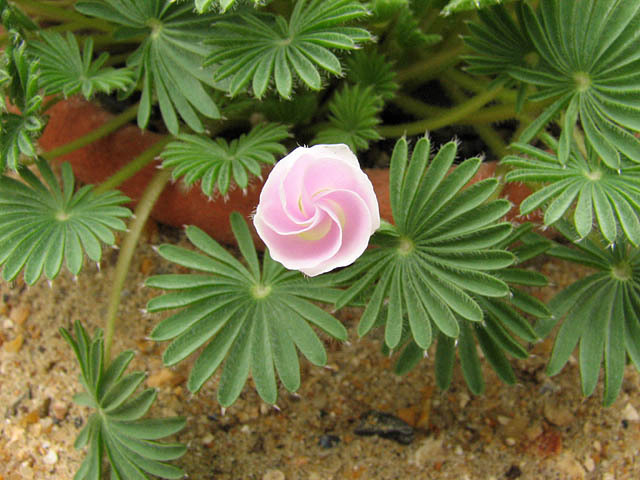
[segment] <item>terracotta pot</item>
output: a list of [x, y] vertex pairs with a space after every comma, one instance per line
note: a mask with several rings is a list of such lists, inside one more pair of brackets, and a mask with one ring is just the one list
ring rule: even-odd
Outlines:
[[[219, 196], [211, 200], [203, 194], [198, 186], [187, 189], [179, 182], [168, 185], [161, 195], [152, 212], [152, 217], [159, 222], [179, 227], [185, 225], [197, 225], [222, 243], [235, 243], [229, 227], [228, 216], [233, 211], [238, 211], [248, 219], [256, 207], [263, 182], [255, 178], [245, 193], [238, 189], [230, 191], [226, 200]], [[94, 184], [100, 183], [163, 137], [158, 134], [141, 130], [132, 123], [109, 135], [58, 159], [70, 162], [78, 179], [85, 183]], [[47, 113], [51, 116], [48, 124], [39, 141], [41, 148], [45, 151], [61, 146], [92, 131], [112, 119], [113, 115], [79, 97], [73, 97], [55, 104]], [[392, 219], [389, 195], [388, 169], [365, 169], [372, 182], [379, 201], [381, 216], [388, 220]], [[134, 205], [161, 162], [156, 160], [120, 186], [120, 190], [132, 199]], [[517, 221], [517, 204], [531, 192], [526, 188], [506, 185], [505, 192], [516, 205], [507, 217]], [[496, 162], [485, 162], [470, 184], [493, 175], [496, 167]], [[263, 179], [268, 173], [269, 167], [263, 171]]]

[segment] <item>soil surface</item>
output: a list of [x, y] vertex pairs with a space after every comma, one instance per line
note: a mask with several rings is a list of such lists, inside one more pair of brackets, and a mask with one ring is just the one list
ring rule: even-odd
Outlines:
[[[152, 274], [173, 272], [173, 268], [157, 256], [151, 246], [163, 242], [188, 244], [180, 231], [150, 228], [136, 253], [123, 298], [120, 329], [113, 350], [133, 349], [138, 352], [129, 370], [148, 371], [147, 385], [158, 387], [159, 395], [151, 414], [155, 416], [185, 415], [188, 427], [175, 438], [189, 445], [188, 453], [177, 462], [195, 480], [256, 479], [260, 480], [421, 479], [489, 480], [494, 479], [640, 479], [640, 374], [628, 366], [621, 395], [611, 408], [601, 407], [602, 384], [591, 398], [582, 398], [577, 363], [573, 357], [560, 375], [550, 378], [543, 374], [551, 346], [550, 340], [531, 346], [531, 358], [513, 363], [520, 382], [514, 386], [503, 385], [489, 368], [485, 368], [486, 395], [471, 396], [458, 369], [450, 391], [440, 392], [435, 385], [432, 354], [405, 377], [397, 377], [391, 370], [393, 360], [380, 354], [381, 338], [374, 333], [359, 340], [355, 329], [360, 311], [347, 309], [338, 314], [350, 331], [351, 344], [325, 341], [329, 355], [327, 368], [318, 368], [301, 359], [303, 384], [295, 396], [281, 389], [277, 409], [262, 402], [249, 382], [237, 402], [223, 414], [215, 398], [217, 377], [208, 382], [200, 393], [192, 397], [184, 384], [192, 363], [185, 362], [173, 368], [164, 368], [160, 357], [165, 346], [145, 339], [162, 316], [144, 314], [145, 303], [160, 292], [143, 286], [143, 279]], [[72, 395], [80, 390], [78, 365], [57, 330], [79, 319], [90, 332], [101, 326], [118, 251], [108, 249], [99, 268], [88, 264], [76, 280], [65, 272], [49, 286], [46, 279], [29, 288], [19, 281], [0, 286], [0, 480], [30, 479], [71, 480], [85, 453], [72, 448], [75, 437], [88, 417], [88, 409], [72, 404]], [[398, 423], [398, 417], [414, 427], [413, 435], [397, 435], [393, 438], [357, 435], [362, 416], [373, 410], [379, 413], [372, 421]], [[536, 266], [558, 287], [563, 287], [585, 273], [559, 261], [544, 260]], [[553, 286], [538, 290], [539, 297], [549, 299], [554, 293]]]

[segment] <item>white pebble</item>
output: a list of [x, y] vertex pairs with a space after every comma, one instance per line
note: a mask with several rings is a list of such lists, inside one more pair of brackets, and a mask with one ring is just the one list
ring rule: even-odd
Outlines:
[[51, 465], [55, 464], [58, 460], [58, 456], [56, 452], [57, 451], [50, 449], [47, 453], [43, 458], [44, 463]]
[[631, 421], [636, 421], [640, 420], [640, 416], [637, 411], [630, 402], [625, 407], [622, 412], [622, 417], [624, 420]]
[[587, 471], [589, 472], [593, 472], [595, 469], [595, 463], [592, 457], [587, 456], [584, 462], [584, 466]]
[[283, 472], [279, 470], [269, 470], [263, 475], [262, 480], [285, 480], [285, 476]]

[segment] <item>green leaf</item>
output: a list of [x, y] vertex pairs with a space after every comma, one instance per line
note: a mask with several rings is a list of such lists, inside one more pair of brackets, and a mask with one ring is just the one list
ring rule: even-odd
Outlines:
[[523, 2], [520, 14], [526, 35], [531, 41], [540, 60], [536, 65], [526, 66], [517, 65], [505, 66], [509, 75], [518, 80], [537, 87], [537, 93], [530, 98], [536, 100], [558, 98], [523, 133], [521, 141], [528, 142], [567, 105], [559, 150], [559, 159], [562, 164], [567, 159], [573, 127], [578, 119], [584, 130], [586, 144], [595, 150], [609, 168], [616, 169], [621, 166], [621, 153], [636, 163], [640, 163], [640, 141], [632, 134], [640, 129], [637, 121], [640, 105], [628, 101], [628, 92], [637, 90], [637, 79], [629, 72], [637, 72], [640, 62], [633, 45], [640, 16], [640, 5], [635, 2], [621, 2], [617, 0], [587, 0], [579, 4], [557, 0], [540, 0], [537, 11]]
[[173, 179], [181, 178], [186, 185], [191, 185], [200, 180], [202, 191], [211, 197], [216, 189], [221, 195], [227, 195], [231, 183], [221, 180], [223, 171], [230, 172], [234, 183], [244, 190], [248, 187], [250, 175], [260, 176], [263, 165], [275, 163], [275, 156], [286, 152], [285, 148], [280, 142], [290, 136], [285, 126], [274, 124], [259, 124], [249, 132], [229, 142], [222, 138], [218, 138], [214, 141], [201, 136], [183, 134], [166, 146], [161, 155], [164, 168], [172, 168]]
[[503, 0], [450, 0], [442, 10], [442, 15], [449, 15], [461, 11], [486, 8], [497, 4], [502, 3]]
[[[40, 73], [39, 64], [28, 57], [26, 44], [18, 33], [11, 32], [4, 50], [0, 55], [0, 176], [8, 166], [11, 170], [18, 170], [21, 155], [32, 158], [36, 157], [35, 139], [39, 136], [45, 124], [44, 120], [40, 115], [42, 100], [38, 87]], [[16, 107], [20, 114], [7, 112], [5, 104], [5, 97]], [[8, 7], [9, 18], [12, 12], [18, 12], [14, 7]]]
[[[630, 244], [622, 236], [609, 248], [586, 238], [572, 246], [580, 254], [575, 256], [580, 263], [585, 263], [598, 271], [579, 280], [557, 295], [549, 305], [555, 316], [563, 321], [557, 335], [547, 370], [550, 375], [557, 374], [563, 367], [578, 344], [583, 395], [591, 395], [596, 388], [601, 367], [604, 367], [604, 405], [611, 405], [615, 400], [622, 385], [624, 369], [627, 353], [637, 367], [637, 341], [634, 335], [638, 332], [640, 287], [640, 249]], [[562, 258], [571, 258], [563, 250], [555, 248], [548, 252], [562, 252]], [[570, 239], [572, 232], [561, 225], [561, 231]], [[553, 326], [544, 321], [540, 329], [547, 331]]]
[[593, 219], [596, 219], [604, 237], [610, 242], [615, 241], [620, 229], [635, 245], [640, 239], [640, 220], [637, 207], [631, 205], [640, 205], [640, 181], [635, 166], [627, 161], [622, 168], [616, 170], [609, 168], [590, 148], [585, 158], [578, 148], [572, 148], [564, 165], [554, 155], [531, 146], [520, 144], [514, 144], [514, 148], [526, 154], [527, 157], [507, 156], [501, 164], [516, 167], [506, 175], [507, 181], [530, 182], [546, 182], [544, 186], [525, 199], [520, 206], [521, 214], [526, 214], [541, 206], [545, 210], [544, 223], [550, 226], [573, 210], [573, 220], [579, 237], [586, 237], [592, 230]]
[[262, 270], [245, 220], [236, 212], [229, 218], [245, 264], [234, 257], [206, 234], [195, 227], [187, 227], [187, 236], [201, 253], [169, 245], [159, 246], [158, 251], [163, 257], [184, 267], [196, 269], [207, 274], [158, 275], [147, 280], [147, 285], [171, 291], [150, 301], [147, 308], [151, 311], [180, 309], [155, 327], [151, 337], [157, 341], [172, 340], [163, 357], [165, 364], [174, 364], [183, 360], [204, 345], [204, 350], [197, 357], [187, 383], [189, 390], [196, 393], [222, 365], [222, 372], [218, 395], [219, 401], [225, 406], [235, 402], [251, 373], [259, 394], [266, 402], [275, 403], [277, 396], [275, 373], [280, 377], [285, 387], [293, 391], [300, 386], [299, 364], [297, 359], [296, 346], [311, 362], [322, 365], [326, 362], [326, 352], [311, 323], [336, 339], [345, 340], [348, 333], [338, 320], [321, 308], [309, 302], [307, 298], [335, 300], [339, 293], [328, 287], [332, 282], [310, 282], [297, 272], [289, 272], [266, 253]]
[[75, 8], [85, 15], [94, 16], [118, 24], [114, 36], [144, 35], [144, 39], [136, 51], [127, 58], [127, 67], [133, 70], [136, 78], [142, 79], [142, 99], [138, 112], [138, 124], [142, 129], [147, 126], [150, 115], [150, 100], [155, 95], [158, 100], [162, 117], [171, 134], [179, 134], [178, 115], [194, 132], [203, 133], [204, 127], [198, 115], [213, 119], [220, 118], [220, 112], [209, 91], [209, 87], [218, 87], [213, 80], [213, 68], [202, 66], [202, 60], [213, 51], [203, 42], [210, 33], [210, 23], [218, 17], [211, 13], [197, 14], [192, 5], [164, 0], [133, 0], [125, 2], [121, 0], [94, 1], [79, 1]]
[[491, 199], [496, 187], [496, 179], [487, 179], [465, 189], [466, 184], [478, 169], [479, 161], [474, 159], [463, 162], [447, 177], [456, 154], [456, 143], [445, 144], [430, 162], [430, 141], [424, 137], [415, 144], [410, 163], [407, 142], [402, 138], [396, 142], [390, 163], [389, 188], [395, 225], [386, 224], [383, 231], [371, 237], [372, 247], [353, 264], [339, 272], [328, 275], [329, 280], [347, 287], [335, 303], [338, 308], [356, 299], [364, 299], [365, 307], [358, 325], [358, 335], [363, 336], [377, 326], [384, 327], [385, 348], [401, 350], [397, 371], [405, 373], [418, 362], [422, 354], [437, 336], [436, 381], [443, 389], [450, 384], [457, 340], [463, 345], [465, 378], [474, 392], [482, 391], [483, 381], [475, 352], [477, 338], [492, 366], [504, 380], [512, 383], [514, 376], [504, 354], [524, 358], [527, 352], [517, 340], [535, 341], [539, 338], [521, 311], [540, 319], [547, 319], [551, 314], [543, 304], [519, 290], [518, 286], [546, 285], [546, 278], [534, 272], [510, 268], [517, 257], [506, 248], [517, 242], [538, 252], [548, 250], [550, 242], [527, 236], [526, 228], [513, 232], [510, 224], [500, 221], [510, 208], [508, 201]]
[[95, 194], [90, 187], [84, 187], [74, 194], [71, 167], [67, 164], [62, 165], [63, 177], [67, 179], [64, 192], [47, 163], [39, 158], [36, 163], [45, 184], [25, 166], [18, 171], [24, 183], [7, 176], [0, 176], [0, 209], [11, 213], [0, 216], [0, 265], [4, 265], [3, 276], [6, 280], [13, 280], [24, 267], [25, 281], [29, 284], [34, 284], [43, 272], [52, 280], [58, 275], [64, 255], [68, 269], [75, 275], [79, 273], [82, 266], [83, 250], [91, 260], [98, 262], [101, 257], [101, 242], [113, 245], [116, 240], [110, 230], [124, 231], [126, 226], [122, 219], [132, 215], [128, 209], [120, 206], [129, 199], [116, 191]]
[[216, 81], [229, 80], [231, 94], [237, 94], [252, 81], [254, 95], [260, 99], [264, 94], [272, 71], [276, 89], [283, 98], [291, 98], [294, 76], [311, 89], [318, 90], [321, 86], [321, 79], [318, 67], [334, 75], [341, 75], [340, 62], [330, 49], [349, 50], [356, 49], [359, 43], [373, 39], [367, 31], [361, 28], [342, 26], [347, 22], [361, 18], [367, 13], [363, 5], [352, 0], [303, 0], [296, 2], [289, 20], [272, 14], [247, 12], [237, 16], [228, 14], [215, 23], [206, 41], [214, 48], [206, 60], [207, 65], [217, 65], [215, 72]]
[[371, 86], [362, 88], [357, 84], [353, 86], [345, 85], [342, 90], [336, 92], [328, 105], [330, 113], [328, 125], [322, 127], [312, 141], [312, 144], [330, 144], [343, 143], [348, 145], [353, 152], [369, 149], [369, 143], [382, 138], [375, 128], [381, 121], [379, 117], [383, 105], [380, 98]]
[[124, 90], [134, 81], [133, 71], [126, 69], [102, 68], [109, 56], [106, 52], [93, 62], [93, 41], [91, 37], [87, 38], [81, 53], [76, 38], [71, 32], [67, 32], [66, 38], [59, 33], [42, 31], [40, 35], [41, 40], [30, 43], [29, 48], [32, 55], [38, 59], [41, 71], [40, 83], [46, 94], [64, 93], [64, 97], [79, 93], [88, 99], [98, 92], [109, 94], [114, 90]]
[[147, 479], [146, 473], [164, 478], [173, 479], [184, 477], [184, 473], [181, 469], [163, 462], [178, 458], [186, 452], [186, 446], [179, 444], [160, 443], [155, 440], [174, 434], [183, 429], [186, 423], [184, 419], [178, 417], [162, 419], [140, 419], [148, 410], [156, 397], [155, 390], [147, 389], [133, 399], [129, 399], [144, 378], [144, 373], [137, 372], [121, 377], [132, 357], [132, 352], [123, 352], [107, 368], [103, 363], [103, 342], [102, 333], [99, 329], [91, 339], [80, 323], [75, 322], [75, 338], [64, 328], [60, 332], [73, 349], [82, 371], [82, 380], [88, 390], [81, 395], [91, 398], [91, 407], [97, 410], [90, 417], [85, 427], [79, 434], [75, 443], [76, 448], [88, 447], [87, 455], [76, 474], [75, 479], [103, 479], [101, 465], [105, 452], [113, 475], [118, 475], [126, 471], [126, 478]]

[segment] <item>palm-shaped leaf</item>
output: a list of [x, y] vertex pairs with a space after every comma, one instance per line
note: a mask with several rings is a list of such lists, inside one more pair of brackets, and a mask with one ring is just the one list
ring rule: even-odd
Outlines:
[[250, 173], [255, 176], [260, 176], [262, 164], [273, 164], [275, 160], [274, 155], [285, 153], [286, 149], [280, 142], [289, 136], [286, 126], [274, 124], [262, 124], [255, 127], [247, 134], [243, 135], [229, 143], [225, 139], [217, 138], [215, 142], [205, 137], [183, 134], [175, 141], [168, 144], [162, 154], [163, 167], [173, 168], [173, 178], [183, 177], [183, 180], [188, 186], [201, 179], [202, 192], [211, 197], [215, 187], [223, 196], [227, 193], [231, 179], [241, 188], [245, 189], [248, 185]]
[[158, 341], [172, 340], [163, 356], [165, 364], [171, 365], [181, 361], [205, 345], [189, 376], [188, 387], [191, 392], [197, 392], [220, 366], [226, 357], [218, 389], [218, 400], [224, 407], [232, 404], [240, 393], [250, 372], [260, 396], [268, 403], [275, 403], [277, 396], [276, 371], [284, 386], [290, 391], [295, 391], [301, 384], [297, 348], [315, 365], [324, 365], [327, 359], [323, 344], [309, 324], [315, 325], [333, 337], [344, 340], [348, 334], [341, 323], [322, 309], [307, 300], [333, 302], [336, 298], [336, 291], [310, 282], [298, 272], [288, 271], [265, 252], [262, 270], [246, 223], [238, 213], [233, 213], [230, 218], [232, 228], [247, 266], [238, 261], [216, 242], [196, 227], [187, 227], [187, 236], [203, 253], [195, 252], [171, 245], [162, 245], [157, 250], [163, 258], [178, 264], [205, 273], [201, 274], [163, 275], [148, 278], [146, 285], [172, 291], [151, 300], [148, 305], [148, 311], [181, 309], [161, 322], [152, 332], [151, 337]]
[[401, 343], [405, 313], [414, 342], [422, 349], [427, 349], [435, 336], [442, 334], [452, 339], [458, 338], [469, 322], [482, 322], [483, 316], [482, 307], [474, 297], [503, 297], [509, 294], [509, 286], [490, 272], [505, 268], [514, 262], [513, 254], [496, 246], [510, 235], [511, 225], [505, 222], [496, 223], [510, 208], [505, 200], [488, 201], [497, 186], [497, 179], [486, 179], [462, 191], [481, 163], [478, 158], [465, 161], [447, 176], [456, 154], [456, 144], [451, 142], [442, 147], [429, 166], [430, 143], [426, 136], [417, 142], [409, 164], [406, 139], [400, 139], [394, 148], [390, 169], [391, 205], [395, 226], [390, 225], [375, 236], [372, 242], [375, 248], [370, 249], [351, 266], [336, 274], [335, 281], [353, 282], [337, 301], [338, 308], [345, 305], [365, 291], [370, 292], [368, 304], [360, 320], [357, 333], [363, 335], [370, 331], [378, 317], [385, 298], [389, 298], [385, 330], [385, 342], [392, 350]]
[[136, 71], [136, 77], [141, 81], [142, 95], [138, 112], [138, 125], [143, 129], [149, 121], [154, 95], [157, 99], [163, 119], [170, 133], [177, 134], [179, 130], [178, 116], [182, 118], [190, 128], [199, 133], [205, 130], [198, 113], [210, 118], [219, 118], [220, 114], [217, 106], [207, 90], [207, 86], [214, 87], [212, 68], [202, 68], [202, 61], [212, 50], [202, 42], [210, 34], [210, 24], [216, 15], [210, 14], [197, 15], [192, 4], [177, 4], [169, 0], [109, 0], [105, 1], [81, 1], [76, 4], [76, 9], [85, 14], [108, 20], [122, 26], [113, 34], [122, 38], [138, 35], [147, 35], [138, 49], [127, 60], [127, 65]]
[[549, 250], [549, 254], [594, 268], [598, 271], [579, 280], [554, 297], [548, 305], [555, 317], [537, 324], [537, 330], [542, 336], [551, 331], [558, 318], [563, 322], [558, 332], [548, 367], [548, 375], [555, 375], [563, 368], [578, 343], [583, 395], [591, 395], [596, 387], [601, 367], [604, 366], [604, 405], [612, 405], [621, 388], [627, 354], [638, 370], [640, 367], [640, 248], [629, 245], [622, 236], [610, 247], [589, 238], [580, 239], [569, 223], [560, 222], [556, 226], [567, 238], [574, 242], [572, 247], [559, 245]]
[[62, 166], [62, 188], [45, 160], [38, 159], [37, 166], [44, 183], [26, 167], [20, 167], [19, 172], [24, 182], [5, 176], [0, 176], [0, 265], [4, 265], [3, 274], [4, 280], [13, 280], [24, 267], [24, 277], [27, 284], [35, 283], [43, 271], [50, 280], [58, 275], [65, 257], [67, 268], [75, 275], [79, 272], [83, 263], [83, 250], [91, 260], [98, 262], [101, 257], [101, 242], [112, 246], [116, 241], [111, 230], [123, 230], [127, 227], [121, 219], [131, 215], [130, 209], [120, 206], [129, 199], [115, 190], [97, 195], [90, 186], [84, 186], [74, 193], [74, 176], [68, 163]]
[[392, 68], [392, 64], [387, 61], [385, 57], [374, 50], [359, 50], [352, 54], [346, 61], [347, 78], [350, 82], [364, 87], [371, 86], [375, 94], [385, 101], [391, 99], [399, 87], [394, 79], [395, 73]]
[[510, 68], [517, 66], [526, 67], [535, 51], [533, 44], [524, 30], [522, 17], [519, 15], [516, 22], [502, 4], [494, 7], [485, 9], [478, 12], [479, 22], [470, 22], [468, 26], [471, 34], [463, 36], [464, 41], [476, 53], [462, 56], [469, 64], [467, 70], [472, 73], [480, 75], [506, 75]]
[[352, 151], [364, 150], [369, 147], [369, 142], [382, 138], [375, 128], [380, 122], [379, 114], [382, 109], [383, 104], [380, 97], [376, 95], [372, 86], [362, 88], [357, 84], [353, 86], [345, 85], [343, 89], [335, 94], [329, 104], [330, 115], [329, 120], [329, 125], [321, 129], [313, 140], [312, 144], [330, 144], [343, 143], [348, 145]]
[[522, 13], [527, 32], [541, 60], [535, 69], [515, 66], [508, 71], [516, 79], [538, 86], [538, 91], [530, 100], [557, 99], [522, 134], [521, 141], [528, 142], [559, 112], [566, 108], [558, 155], [560, 162], [565, 164], [569, 157], [568, 145], [576, 123], [580, 120], [587, 142], [610, 168], [617, 169], [621, 166], [621, 153], [640, 164], [640, 141], [628, 131], [640, 131], [640, 103], [637, 96], [637, 83], [640, 78], [640, 57], [637, 45], [640, 16], [640, 2], [621, 0], [591, 0], [576, 2], [557, 0], [540, 0], [537, 13], [524, 1]]
[[[0, 57], [0, 129], [0, 174], [8, 167], [15, 170], [19, 167], [20, 154], [31, 158], [36, 156], [35, 140], [39, 135], [45, 124], [39, 114], [41, 109], [42, 99], [38, 92], [39, 72], [39, 63], [28, 58], [26, 51], [26, 45], [18, 34], [12, 34], [9, 43]], [[20, 114], [6, 112], [5, 97], [8, 97], [12, 104], [18, 108]]]
[[342, 69], [339, 59], [329, 49], [350, 50], [358, 47], [357, 43], [372, 39], [367, 31], [361, 28], [343, 26], [344, 23], [364, 16], [367, 12], [363, 5], [353, 0], [301, 0], [296, 3], [288, 23], [282, 16], [261, 15], [248, 13], [232, 19], [227, 18], [214, 24], [214, 28], [207, 41], [216, 49], [207, 60], [206, 64], [219, 64], [214, 76], [217, 80], [230, 79], [229, 92], [235, 95], [251, 82], [253, 93], [258, 99], [264, 95], [273, 76], [278, 93], [285, 98], [289, 98], [292, 92], [294, 75], [310, 88], [316, 90], [321, 89], [321, 78], [318, 67], [334, 75], [341, 75]]
[[186, 447], [182, 444], [157, 442], [161, 438], [172, 435], [183, 429], [186, 423], [185, 419], [178, 417], [156, 419], [148, 418], [142, 419], [156, 399], [156, 392], [153, 388], [146, 389], [137, 395], [132, 396], [146, 376], [141, 371], [123, 375], [134, 355], [134, 351], [126, 351], [117, 356], [108, 366], [104, 364], [103, 353], [104, 348], [102, 334], [99, 329], [92, 339], [77, 321], [74, 326], [75, 338], [64, 328], [59, 331], [73, 349], [81, 368], [80, 378], [85, 391], [73, 397], [76, 403], [97, 410], [89, 418], [85, 426], [76, 439], [75, 447], [79, 449], [88, 446], [87, 456], [76, 473], [74, 480], [102, 480], [102, 462], [105, 454], [111, 468], [111, 478], [144, 480], [149, 478], [147, 474], [168, 479], [180, 479], [185, 473], [179, 468], [164, 462], [176, 459], [185, 453]]
[[41, 41], [30, 42], [29, 47], [40, 63], [41, 72], [40, 83], [46, 94], [62, 93], [66, 96], [81, 92], [84, 97], [88, 99], [96, 92], [110, 93], [113, 89], [124, 89], [133, 82], [133, 72], [127, 69], [101, 68], [110, 56], [105, 52], [93, 62], [93, 41], [90, 36], [85, 42], [81, 54], [76, 38], [72, 33], [68, 32], [66, 38], [57, 33], [43, 31], [40, 35]]
[[[531, 146], [522, 144], [513, 144], [514, 147], [528, 157], [506, 156], [502, 163], [515, 168], [507, 174], [506, 181], [535, 182], [543, 182], [547, 184], [520, 203], [520, 213], [525, 215], [542, 206], [545, 210], [544, 221], [549, 226], [562, 217], [572, 208], [575, 228], [580, 236], [584, 237], [590, 233], [596, 220], [605, 239], [613, 243], [621, 230], [634, 245], [640, 245], [640, 166], [627, 161], [623, 163], [624, 167], [618, 170], [613, 170], [600, 160], [595, 152], [590, 148], [585, 159], [577, 147], [572, 148], [566, 164], [561, 164], [555, 155]], [[558, 143], [553, 139], [545, 135], [545, 138], [554, 150], [558, 150]]]
[[[546, 278], [537, 272], [515, 267], [508, 267], [492, 273], [509, 285], [510, 295], [506, 298], [485, 297], [473, 295], [474, 300], [482, 307], [484, 317], [482, 322], [474, 322], [470, 324], [458, 316], [458, 321], [464, 330], [459, 337], [458, 350], [463, 376], [471, 391], [475, 394], [483, 393], [485, 385], [476, 346], [476, 342], [490, 365], [505, 383], [514, 384], [517, 378], [506, 355], [522, 359], [528, 357], [528, 352], [517, 338], [530, 342], [537, 340], [537, 335], [523, 313], [530, 315], [542, 321], [548, 320], [552, 316], [544, 304], [519, 287], [538, 287], [546, 285]], [[519, 246], [511, 249], [516, 256], [517, 262], [521, 263], [545, 251], [551, 246], [551, 242], [537, 235], [529, 233], [531, 225], [527, 224], [521, 226], [508, 237], [496, 246], [506, 247], [517, 242]], [[452, 379], [456, 348], [455, 342], [449, 337], [439, 332], [437, 341], [436, 362], [436, 382], [441, 389], [448, 388]], [[414, 341], [410, 339], [399, 356], [395, 369], [397, 373], [404, 374], [414, 367], [423, 357], [425, 350]]]

